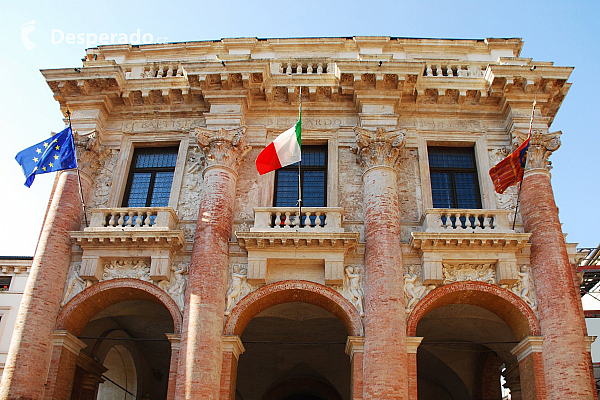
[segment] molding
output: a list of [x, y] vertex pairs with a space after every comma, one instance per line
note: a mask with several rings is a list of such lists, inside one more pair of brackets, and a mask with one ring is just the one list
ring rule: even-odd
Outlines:
[[419, 346], [424, 338], [425, 337], [413, 337], [409, 336], [406, 339], [407, 354], [416, 354]]
[[364, 353], [365, 338], [361, 336], [348, 336], [346, 344], [345, 349], [346, 354], [350, 356], [350, 360], [353, 361], [354, 355], [356, 353]]
[[70, 332], [66, 330], [53, 330], [53, 346], [60, 346], [70, 351], [76, 355], [79, 355], [80, 351], [88, 345], [82, 341]]
[[541, 336], [527, 336], [518, 343], [511, 351], [512, 354], [516, 356], [519, 362], [528, 356], [533, 353], [541, 353], [543, 349], [543, 342], [544, 338]]
[[236, 359], [239, 359], [239, 356], [245, 352], [245, 348], [242, 343], [240, 337], [236, 335], [229, 336], [221, 336], [221, 347], [223, 353], [233, 353]]

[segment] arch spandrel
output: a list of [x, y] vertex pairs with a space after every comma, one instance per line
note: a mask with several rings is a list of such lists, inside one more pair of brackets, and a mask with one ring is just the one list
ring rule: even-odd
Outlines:
[[364, 336], [364, 330], [361, 317], [355, 307], [339, 293], [329, 287], [309, 281], [295, 280], [293, 281], [282, 281], [264, 286], [240, 300], [227, 319], [225, 325], [223, 334], [240, 336], [250, 320], [263, 311], [274, 305], [291, 302], [303, 302], [315, 305], [324, 309], [338, 318], [344, 324], [349, 336]]
[[510, 291], [497, 286], [481, 282], [466, 281], [457, 282], [439, 287], [425, 296], [412, 310], [407, 322], [407, 336], [416, 336], [417, 326], [422, 317], [431, 311], [439, 307], [450, 304], [468, 304], [481, 307], [492, 312], [502, 319], [511, 329], [518, 341], [527, 336], [541, 336], [541, 331], [538, 319], [527, 303]]
[[175, 301], [165, 292], [151, 283], [131, 278], [120, 278], [100, 282], [86, 289], [71, 299], [59, 313], [56, 324], [56, 330], [67, 330], [75, 335], [79, 335], [87, 323], [97, 314], [109, 306], [125, 301], [138, 300], [148, 301], [164, 307], [168, 310], [173, 320], [174, 328], [174, 333], [181, 333], [182, 323], [182, 315]]

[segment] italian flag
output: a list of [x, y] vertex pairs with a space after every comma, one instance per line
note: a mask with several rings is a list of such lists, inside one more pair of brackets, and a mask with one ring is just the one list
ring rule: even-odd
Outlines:
[[301, 112], [300, 117], [295, 125], [281, 134], [259, 154], [256, 160], [256, 166], [260, 175], [264, 174], [294, 163], [301, 161]]

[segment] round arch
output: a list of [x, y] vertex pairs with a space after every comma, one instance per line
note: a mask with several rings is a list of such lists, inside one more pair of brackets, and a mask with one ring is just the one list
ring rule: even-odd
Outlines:
[[148, 282], [130, 278], [119, 278], [99, 282], [86, 289], [71, 299], [60, 312], [57, 319], [56, 330], [67, 330], [75, 335], [79, 335], [85, 326], [93, 316], [110, 306], [124, 301], [139, 300], [148, 301], [165, 307], [169, 312], [173, 320], [175, 333], [181, 333], [182, 323], [182, 315], [175, 301], [165, 292], [153, 284]]
[[350, 336], [364, 336], [362, 320], [355, 307], [339, 293], [324, 285], [309, 281], [295, 280], [275, 282], [265, 286], [246, 296], [236, 305], [227, 319], [224, 329], [224, 334], [241, 336], [246, 326], [256, 315], [270, 307], [279, 304], [291, 302], [303, 302], [321, 307], [335, 316], [342, 322]]
[[511, 329], [518, 341], [527, 336], [541, 336], [539, 321], [529, 306], [522, 299], [512, 292], [495, 285], [482, 282], [465, 281], [457, 282], [439, 287], [428, 294], [421, 300], [417, 304], [410, 314], [407, 324], [407, 336], [416, 336], [417, 326], [422, 317], [436, 308], [451, 304], [468, 304], [481, 307], [490, 311], [502, 319]]

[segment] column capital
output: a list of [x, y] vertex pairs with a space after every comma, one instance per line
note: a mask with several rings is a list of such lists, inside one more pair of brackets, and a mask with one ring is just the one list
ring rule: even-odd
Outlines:
[[409, 336], [406, 338], [407, 342], [407, 353], [410, 354], [416, 354], [419, 346], [424, 338], [425, 337], [411, 337]]
[[520, 341], [511, 351], [512, 354], [516, 356], [519, 362], [532, 353], [542, 353], [543, 340], [544, 338], [540, 336], [527, 336]]
[[167, 338], [169, 341], [171, 345], [171, 349], [174, 350], [179, 350], [180, 348], [181, 338], [181, 334], [177, 334], [174, 333], [170, 334], [166, 334]]
[[79, 355], [80, 351], [87, 346], [84, 342], [79, 339], [73, 334], [66, 330], [54, 330], [53, 333], [53, 346], [61, 346], [70, 351], [76, 355]]
[[360, 163], [364, 171], [377, 166], [386, 166], [395, 169], [400, 159], [400, 154], [404, 146], [405, 130], [390, 130], [378, 126], [375, 131], [359, 127], [355, 127], [354, 130], [356, 134], [356, 144], [352, 147], [352, 151], [357, 155], [357, 162]]
[[205, 169], [212, 166], [221, 166], [236, 171], [245, 154], [251, 149], [251, 145], [246, 145], [244, 135], [247, 127], [243, 126], [235, 129], [228, 129], [222, 128], [218, 130], [214, 130], [198, 127], [194, 127], [193, 132], [197, 139], [199, 146], [204, 150], [204, 157]]
[[[533, 129], [528, 151], [527, 160], [526, 171], [530, 171], [536, 169], [551, 170], [551, 163], [548, 159], [554, 151], [558, 150], [561, 144], [560, 137], [562, 133], [561, 131], [551, 132]], [[528, 133], [520, 131], [512, 131], [512, 138], [513, 144], [515, 148], [527, 138]]]
[[364, 353], [364, 348], [365, 338], [361, 336], [348, 336], [345, 349], [346, 354], [350, 356], [351, 362], [355, 353]]
[[222, 336], [221, 340], [221, 344], [222, 352], [225, 353], [232, 352], [236, 359], [239, 359], [239, 356], [245, 352], [245, 348], [242, 343], [240, 337], [235, 335], [230, 336]]
[[77, 131], [73, 131], [73, 136], [77, 158], [78, 166], [79, 171], [85, 175], [83, 176], [91, 181], [95, 170], [96, 172], [101, 167], [99, 162], [108, 154], [109, 150], [103, 146], [102, 146], [97, 137], [97, 133], [95, 130], [86, 134], [79, 134]]

